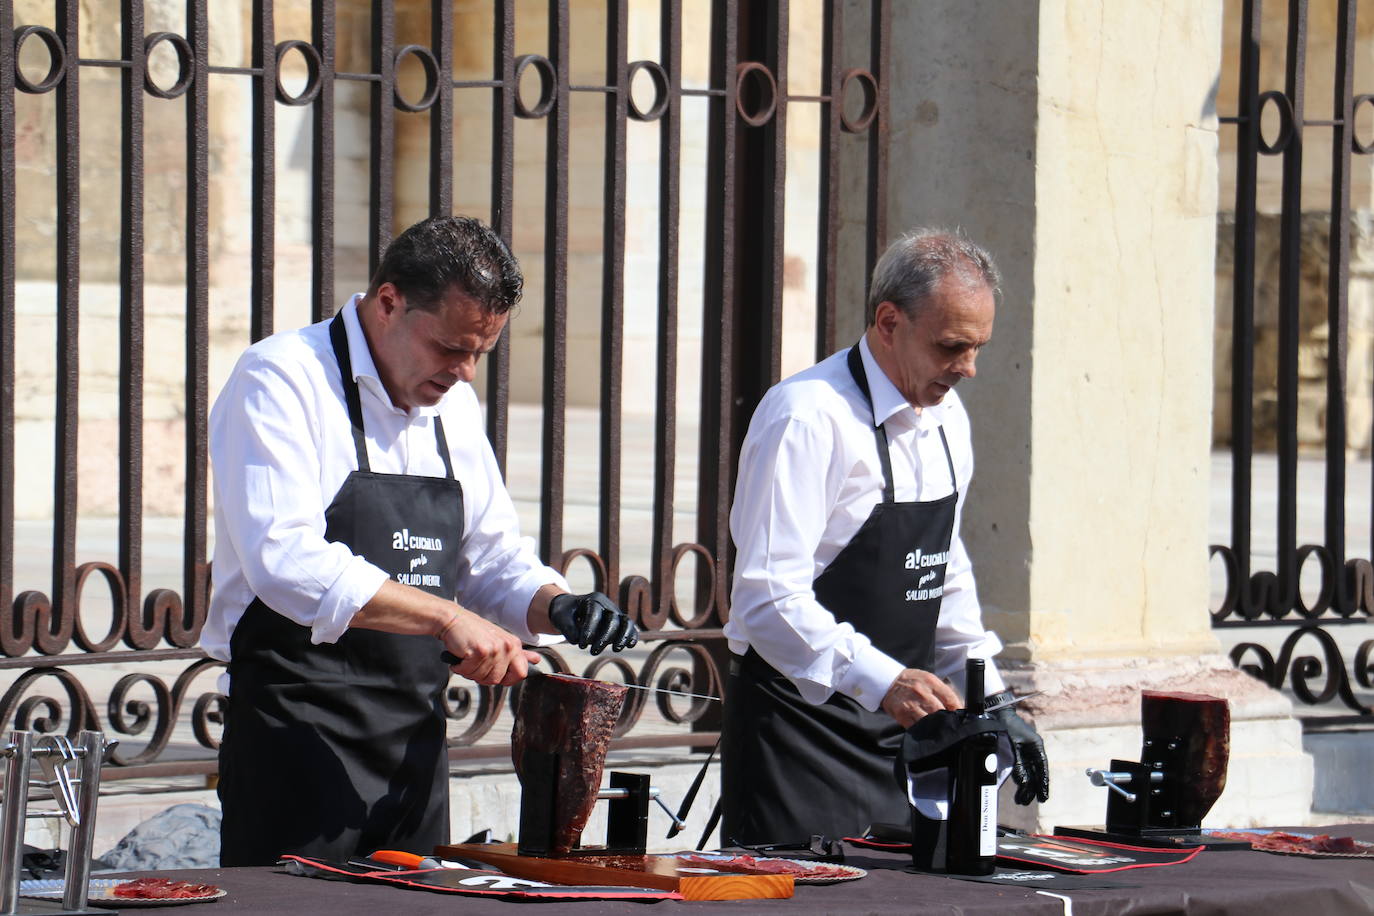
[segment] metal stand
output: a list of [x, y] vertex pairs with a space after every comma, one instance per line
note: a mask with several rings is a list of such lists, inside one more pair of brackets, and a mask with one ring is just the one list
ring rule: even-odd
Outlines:
[[[88, 907], [90, 871], [101, 767], [113, 742], [107, 742], [101, 732], [81, 731], [76, 744], [64, 735], [44, 735], [35, 740], [33, 732], [15, 731], [0, 752], [7, 759], [2, 812], [0, 816], [0, 914], [97, 914], [113, 912]], [[63, 897], [62, 902], [19, 898], [26, 818], [49, 817], [60, 814], [73, 829], [67, 851]], [[51, 790], [59, 811], [28, 811], [29, 791], [33, 784]], [[45, 778], [31, 781], [32, 764], [37, 761]]]
[[[606, 844], [602, 847], [575, 847], [568, 856], [644, 855], [647, 844], [648, 807], [651, 800], [658, 803], [680, 829], [683, 824], [661, 798], [657, 789], [650, 786], [650, 777], [643, 775], [612, 771], [609, 775], [611, 786], [598, 791], [598, 799], [609, 801]], [[527, 750], [524, 757], [518, 844], [519, 855], [544, 857], [552, 855], [558, 766], [557, 754]]]

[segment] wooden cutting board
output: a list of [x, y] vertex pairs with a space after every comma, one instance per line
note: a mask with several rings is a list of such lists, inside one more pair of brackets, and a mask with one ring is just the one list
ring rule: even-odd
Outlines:
[[793, 897], [794, 883], [791, 875], [759, 875], [701, 868], [695, 865], [679, 867], [679, 859], [671, 856], [576, 856], [555, 859], [518, 855], [515, 844], [459, 844], [437, 846], [433, 853], [439, 857], [474, 859], [491, 865], [512, 876], [558, 884], [576, 885], [645, 887], [678, 891], [687, 900], [779, 899]]

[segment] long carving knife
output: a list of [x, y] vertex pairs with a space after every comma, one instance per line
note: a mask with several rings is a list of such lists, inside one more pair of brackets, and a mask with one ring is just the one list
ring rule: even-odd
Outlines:
[[1021, 703], [1023, 701], [1043, 694], [1043, 691], [1036, 690], [1032, 692], [1012, 698], [985, 708], [984, 712], [989, 713]]
[[[604, 682], [594, 678], [587, 678], [560, 672], [560, 676], [581, 680], [585, 680], [611, 684], [638, 690], [717, 702], [721, 702], [720, 697], [671, 690], [634, 684], [623, 684], [615, 682]], [[441, 653], [441, 659], [446, 665], [453, 666], [461, 663], [461, 659], [446, 650]], [[530, 675], [544, 675], [542, 671], [532, 670]]]

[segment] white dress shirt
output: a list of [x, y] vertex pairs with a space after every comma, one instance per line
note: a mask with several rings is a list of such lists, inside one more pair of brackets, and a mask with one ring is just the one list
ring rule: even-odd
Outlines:
[[[312, 643], [332, 643], [345, 633], [354, 614], [373, 597], [389, 575], [342, 544], [325, 541], [325, 510], [358, 463], [339, 370], [326, 320], [303, 329], [276, 334], [248, 348], [237, 363], [209, 415], [209, 444], [214, 474], [215, 541], [212, 602], [200, 643], [210, 656], [229, 660], [231, 635], [255, 595], [279, 614], [310, 628]], [[537, 589], [550, 582], [566, 589], [564, 578], [538, 560], [532, 539], [519, 537], [517, 516], [485, 434], [480, 404], [470, 384], [457, 383], [437, 406], [402, 410], [393, 404], [381, 382], [357, 316], [358, 293], [342, 309], [354, 377], [358, 384], [371, 471], [379, 473], [443, 477], [446, 472], [435, 439], [434, 417], [442, 416], [455, 477], [463, 488], [465, 525], [456, 590], [458, 603], [498, 623], [528, 644], [545, 644], [561, 638], [529, 633], [526, 612]]]
[[763, 659], [791, 680], [807, 703], [820, 704], [837, 691], [874, 712], [905, 665], [875, 647], [849, 623], [841, 623], [816, 599], [812, 584], [855, 535], [883, 495], [883, 475], [873, 431], [874, 423], [886, 424], [897, 502], [935, 500], [951, 493], [950, 471], [939, 429], [945, 430], [958, 488], [953, 537], [936, 631], [933, 671], [962, 690], [965, 661], [969, 656], [986, 659], [985, 687], [989, 695], [1005, 688], [990, 658], [1003, 648], [997, 636], [983, 627], [970, 560], [959, 535], [960, 517], [973, 467], [968, 415], [954, 390], [948, 392], [940, 404], [917, 412], [902, 396], [874, 360], [864, 337], [859, 346], [872, 397], [871, 410], [847, 367], [847, 348], [772, 387], [756, 409], [742, 448], [730, 527], [737, 550], [730, 617], [724, 629], [731, 651], [743, 655], [751, 645]]

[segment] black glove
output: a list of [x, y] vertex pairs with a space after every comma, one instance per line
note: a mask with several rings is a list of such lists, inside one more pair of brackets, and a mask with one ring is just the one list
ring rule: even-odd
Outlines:
[[1047, 760], [1042, 740], [1034, 728], [1008, 706], [990, 713], [1005, 729], [1010, 741], [1013, 755], [1012, 776], [1017, 785], [1014, 801], [1020, 805], [1027, 805], [1037, 798], [1041, 802], [1047, 801], [1049, 793], [1049, 777]]
[[598, 591], [583, 595], [559, 594], [552, 598], [549, 605], [549, 618], [556, 629], [570, 642], [584, 649], [590, 648], [592, 654], [598, 654], [610, 645], [617, 652], [637, 644], [639, 631], [627, 614], [618, 608], [610, 598]]

